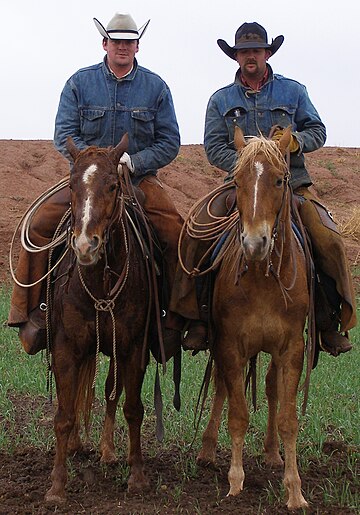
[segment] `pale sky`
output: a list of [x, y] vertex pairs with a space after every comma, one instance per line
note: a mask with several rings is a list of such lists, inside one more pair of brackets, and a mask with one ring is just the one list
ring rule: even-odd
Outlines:
[[360, 147], [360, 65], [359, 61], [360, 39], [360, 0], [304, 0], [300, 2], [288, 0], [253, 0], [126, 0], [122, 1], [66, 0], [3, 0], [1, 7], [2, 28], [0, 32], [1, 62], [0, 96], [2, 104], [0, 120], [0, 139], [52, 139], [56, 112], [61, 91], [67, 79], [80, 68], [100, 62], [103, 58], [102, 39], [92, 20], [94, 16], [105, 26], [116, 12], [131, 14], [139, 27], [150, 18], [151, 22], [140, 43], [140, 50], [137, 56], [139, 63], [157, 73], [166, 81], [172, 92], [183, 144], [202, 143], [205, 111], [209, 96], [219, 88], [233, 82], [237, 64], [222, 52], [216, 42], [219, 37], [233, 46], [236, 29], [244, 22], [257, 21], [265, 27], [270, 41], [281, 33], [285, 38], [283, 45], [269, 61], [274, 71], [305, 84], [311, 99], [327, 128], [328, 137], [326, 146]]

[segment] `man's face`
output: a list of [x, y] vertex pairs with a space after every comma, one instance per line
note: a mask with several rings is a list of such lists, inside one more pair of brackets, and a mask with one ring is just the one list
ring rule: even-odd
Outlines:
[[103, 47], [107, 54], [109, 67], [113, 69], [119, 68], [128, 68], [130, 69], [133, 63], [135, 55], [138, 51], [138, 40], [115, 40], [107, 39], [103, 41]]
[[236, 52], [235, 56], [238, 63], [244, 76], [253, 77], [258, 77], [262, 76], [265, 72], [266, 68], [266, 60], [270, 57], [271, 53], [270, 51], [263, 48], [255, 48], [251, 49], [241, 49]]

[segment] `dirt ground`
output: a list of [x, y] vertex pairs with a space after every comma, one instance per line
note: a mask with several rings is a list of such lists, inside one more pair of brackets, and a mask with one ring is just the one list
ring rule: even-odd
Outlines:
[[[62, 507], [45, 506], [43, 500], [49, 481], [53, 460], [53, 451], [39, 453], [37, 449], [18, 447], [14, 455], [0, 452], [0, 514], [35, 514], [60, 513], [64, 514], [83, 513], [91, 514], [144, 513], [236, 513], [253, 514], [271, 479], [280, 482], [281, 472], [268, 471], [255, 457], [246, 457], [247, 474], [244, 493], [237, 499], [226, 498], [229, 453], [220, 453], [217, 469], [205, 469], [198, 472], [196, 479], [183, 482], [181, 498], [177, 497], [179, 478], [177, 465], [179, 453], [177, 448], [160, 448], [156, 456], [148, 452], [150, 435], [144, 429], [144, 447], [145, 461], [151, 487], [144, 495], [128, 495], [125, 486], [117, 481], [117, 466], [105, 469], [99, 464], [97, 451], [90, 449], [74, 458], [73, 466], [75, 472], [68, 485], [68, 502]], [[68, 168], [65, 159], [56, 152], [50, 141], [24, 141], [0, 140], [0, 281], [10, 283], [8, 255], [11, 238], [15, 228], [24, 211], [39, 194], [65, 176]], [[360, 149], [326, 147], [308, 156], [307, 163], [318, 194], [331, 211], [344, 231], [344, 238], [351, 266], [359, 266], [359, 233], [352, 230], [352, 218], [359, 209], [360, 189]], [[179, 155], [173, 163], [160, 171], [159, 175], [183, 216], [196, 200], [223, 182], [224, 173], [208, 165], [202, 145], [188, 145], [182, 147]], [[326, 467], [314, 461], [302, 476], [303, 483], [312, 494], [312, 506], [308, 513], [354, 513], [334, 505], [330, 508], [322, 504], [321, 480], [326, 478], [331, 468], [342, 467], [345, 473], [341, 480], [352, 482], [346, 463], [348, 449], [344, 444], [335, 441], [326, 443], [323, 450], [328, 456]], [[33, 408], [29, 400], [17, 398], [18, 413], [24, 416]], [[278, 514], [287, 512], [283, 506], [277, 503], [266, 509], [266, 503], [261, 513]], [[48, 413], [48, 423], [52, 424], [52, 413]]]

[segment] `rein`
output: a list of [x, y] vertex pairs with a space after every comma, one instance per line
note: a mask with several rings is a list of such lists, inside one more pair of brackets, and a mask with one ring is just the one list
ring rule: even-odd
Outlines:
[[106, 299], [97, 299], [91, 292], [85, 282], [82, 274], [80, 264], [77, 268], [80, 280], [83, 287], [86, 292], [93, 301], [96, 315], [95, 323], [96, 327], [96, 361], [95, 370], [92, 388], [95, 388], [96, 381], [98, 374], [99, 366], [100, 344], [100, 336], [99, 313], [102, 312], [109, 312], [112, 320], [112, 346], [114, 365], [114, 386], [109, 398], [110, 400], [114, 400], [116, 395], [117, 373], [116, 346], [117, 348], [116, 331], [116, 322], [114, 312], [115, 304], [116, 300], [125, 286], [128, 277], [129, 267], [129, 253], [127, 233], [123, 220], [121, 218], [121, 226], [123, 231], [126, 253], [126, 258], [123, 270], [115, 286], [111, 292], [111, 297]]

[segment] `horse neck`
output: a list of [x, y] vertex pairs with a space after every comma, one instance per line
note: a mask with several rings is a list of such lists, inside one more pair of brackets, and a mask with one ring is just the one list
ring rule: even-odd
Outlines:
[[293, 255], [294, 236], [292, 228], [291, 211], [291, 194], [290, 190], [286, 185], [287, 189], [285, 195], [284, 203], [280, 212], [278, 221], [277, 234], [275, 245], [275, 252], [279, 257], [282, 261], [282, 266], [284, 266], [288, 261], [292, 259]]

